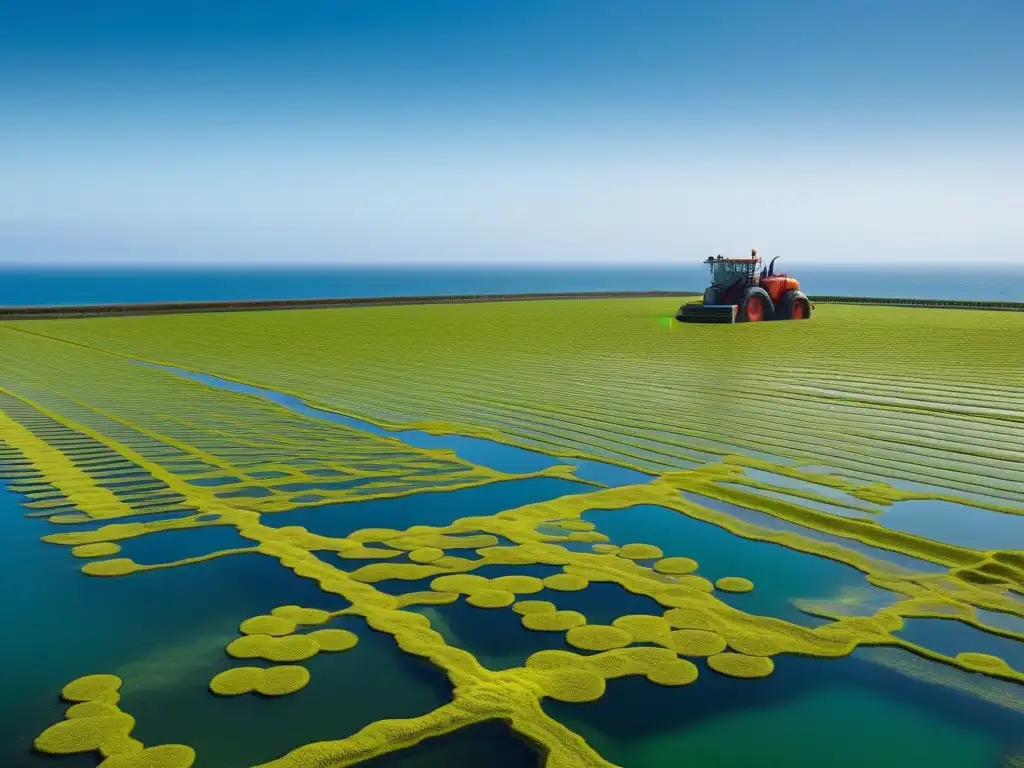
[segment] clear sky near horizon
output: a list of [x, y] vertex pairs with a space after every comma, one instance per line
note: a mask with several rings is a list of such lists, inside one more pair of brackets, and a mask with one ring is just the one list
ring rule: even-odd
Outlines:
[[752, 247], [797, 263], [965, 261], [1024, 263], [1024, 46], [1024, 4], [1016, 0], [806, 0], [690, 2], [683, 0], [247, 0], [124, 0], [6, 0], [0, 8], [0, 264], [316, 263], [528, 263], [691, 262], [714, 253], [740, 254]]

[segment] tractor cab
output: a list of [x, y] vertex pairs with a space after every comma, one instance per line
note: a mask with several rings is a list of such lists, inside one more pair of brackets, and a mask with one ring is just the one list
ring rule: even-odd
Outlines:
[[725, 289], [740, 283], [744, 285], [756, 284], [758, 277], [757, 268], [761, 261], [758, 257], [754, 257], [747, 259], [735, 259], [725, 258], [720, 255], [716, 257], [710, 257], [704, 262], [710, 266], [711, 276], [711, 285], [716, 288]]
[[709, 257], [704, 263], [710, 266], [711, 284], [704, 292], [704, 304], [709, 306], [739, 304], [746, 290], [750, 287], [758, 284], [760, 259], [753, 255], [749, 258], [738, 259], [719, 257]]

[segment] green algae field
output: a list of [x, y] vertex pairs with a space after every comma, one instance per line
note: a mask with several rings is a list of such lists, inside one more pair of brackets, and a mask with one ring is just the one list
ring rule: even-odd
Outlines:
[[671, 319], [678, 299], [608, 299], [196, 314], [0, 323], [0, 543], [17, 619], [3, 639], [9, 666], [0, 726], [0, 765], [124, 768], [394, 766], [789, 766], [1017, 766], [1024, 754], [1024, 313], [823, 305], [808, 322], [683, 327]]

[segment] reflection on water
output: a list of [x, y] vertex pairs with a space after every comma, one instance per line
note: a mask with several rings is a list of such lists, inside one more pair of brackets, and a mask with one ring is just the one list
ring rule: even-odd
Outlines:
[[904, 627], [897, 634], [909, 641], [949, 656], [955, 656], [961, 652], [984, 653], [1002, 658], [1019, 671], [1024, 672], [1024, 642], [984, 632], [964, 623], [951, 619], [923, 618], [905, 619]]
[[864, 554], [878, 561], [885, 562], [906, 570], [928, 573], [939, 573], [948, 570], [945, 566], [939, 565], [918, 558], [865, 544], [856, 540], [830, 534], [783, 520], [767, 514], [695, 494], [683, 492], [683, 497], [693, 502], [727, 514], [745, 522], [772, 530], [793, 532], [807, 538], [839, 545], [848, 549]]
[[182, 559], [205, 555], [228, 549], [251, 547], [257, 543], [240, 536], [234, 526], [217, 525], [191, 529], [173, 530], [152, 532], [145, 535], [119, 542], [122, 549], [118, 557], [128, 557], [138, 563], [146, 565], [167, 563]]
[[975, 612], [977, 617], [980, 622], [989, 626], [1022, 634], [1024, 634], [1024, 617], [1017, 616], [1001, 612], [991, 611], [975, 608]]
[[[840, 489], [825, 485], [821, 485], [797, 478], [757, 469], [746, 467], [743, 472], [754, 480], [778, 487], [811, 492], [840, 501], [883, 511], [885, 507], [867, 502], [854, 497]], [[802, 472], [810, 472], [808, 468], [802, 468]]]
[[825, 598], [833, 596], [844, 586], [867, 587], [863, 574], [848, 566], [825, 558], [805, 554], [775, 544], [739, 538], [721, 528], [663, 507], [642, 505], [623, 510], [586, 512], [583, 517], [597, 525], [597, 530], [609, 536], [614, 544], [624, 544], [632, 542], [655, 543], [669, 556], [685, 556], [696, 560], [699, 565], [697, 573], [713, 581], [726, 576], [739, 576], [750, 579], [756, 585], [752, 592], [740, 594], [718, 592], [718, 598], [748, 613], [773, 616], [804, 625], [818, 625], [821, 621], [805, 614], [792, 605], [792, 598]]
[[937, 500], [916, 500], [895, 503], [880, 519], [881, 523], [891, 529], [913, 534], [935, 540], [985, 551], [995, 549], [1024, 549], [1024, 515], [1009, 514]]

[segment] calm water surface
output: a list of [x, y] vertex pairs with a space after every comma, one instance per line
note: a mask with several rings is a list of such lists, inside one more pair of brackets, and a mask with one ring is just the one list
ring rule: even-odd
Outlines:
[[[460, 268], [456, 267], [255, 269], [71, 269], [7, 270], [0, 272], [0, 305], [48, 305], [61, 304], [264, 299], [580, 291], [675, 290], [701, 292], [708, 283], [708, 272], [699, 262], [706, 256], [681, 256], [679, 265], [593, 268]], [[852, 295], [973, 300], [1024, 301], [1024, 268], [1009, 266], [994, 268], [973, 266], [968, 270], [940, 266], [918, 269], [864, 267], [853, 269], [792, 265], [787, 268], [783, 257], [777, 266], [790, 270], [800, 279], [802, 287], [809, 295]]]

